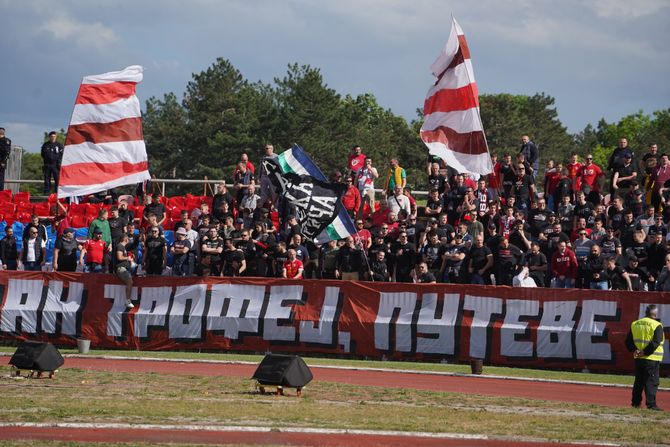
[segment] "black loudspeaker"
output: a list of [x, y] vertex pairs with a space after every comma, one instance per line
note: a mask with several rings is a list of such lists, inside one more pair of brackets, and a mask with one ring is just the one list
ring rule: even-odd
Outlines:
[[260, 385], [265, 385], [287, 387], [300, 389], [310, 382], [313, 378], [312, 373], [301, 357], [293, 355], [284, 355], [270, 354], [265, 356], [259, 365], [252, 378], [256, 380]]
[[50, 343], [30, 341], [24, 341], [19, 346], [8, 363], [19, 369], [36, 371], [41, 372], [45, 371], [52, 372], [56, 370], [64, 364], [64, 360], [59, 351]]

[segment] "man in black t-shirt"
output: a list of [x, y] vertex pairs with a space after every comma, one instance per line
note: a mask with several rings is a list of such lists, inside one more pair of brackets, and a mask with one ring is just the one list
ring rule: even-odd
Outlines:
[[167, 248], [165, 239], [160, 234], [160, 229], [156, 226], [151, 227], [144, 243], [145, 247], [143, 258], [144, 270], [149, 275], [161, 275], [164, 268], [165, 268], [167, 259]]
[[512, 244], [510, 244], [508, 239], [503, 238], [500, 242], [500, 247], [494, 259], [496, 270], [495, 268], [496, 285], [505, 285], [512, 286], [512, 280], [516, 273], [517, 268], [521, 263], [523, 259], [523, 254], [519, 248]]
[[55, 271], [75, 272], [77, 263], [77, 258], [78, 242], [73, 238], [74, 230], [71, 228], [67, 228], [60, 237], [57, 238], [55, 245], [53, 257], [53, 267]]
[[153, 213], [156, 217], [156, 224], [160, 226], [163, 224], [166, 218], [164, 205], [161, 203], [160, 194], [155, 192], [153, 196], [147, 194], [145, 197], [145, 207], [143, 213], [143, 223], [149, 223], [148, 215]]
[[544, 198], [538, 200], [536, 209], [532, 209], [529, 213], [528, 221], [530, 225], [530, 231], [531, 235], [535, 238], [539, 237], [539, 235], [545, 228], [548, 224], [549, 216], [551, 213], [547, 208], [546, 202]]
[[207, 233], [202, 239], [200, 253], [200, 268], [202, 276], [221, 276], [221, 254], [223, 250], [223, 241], [219, 236], [215, 226], [210, 226]]
[[233, 277], [237, 277], [244, 274], [247, 265], [244, 253], [241, 249], [236, 248], [231, 239], [226, 239], [224, 243], [225, 247], [221, 256], [223, 260], [223, 267], [222, 271], [223, 276]]
[[546, 287], [546, 276], [548, 263], [545, 255], [540, 250], [540, 244], [537, 242], [532, 242], [530, 252], [527, 253], [524, 260], [524, 265], [529, 268], [529, 275], [535, 282], [538, 287]]
[[474, 244], [471, 248], [468, 254], [468, 271], [470, 275], [472, 284], [490, 284], [488, 271], [493, 265], [493, 255], [489, 247], [485, 246], [483, 242], [483, 235], [480, 234], [475, 237]]
[[392, 252], [394, 255], [395, 266], [394, 271], [396, 282], [413, 282], [411, 274], [415, 267], [418, 258], [415, 246], [407, 241], [407, 232], [400, 232], [397, 241], [392, 247]]

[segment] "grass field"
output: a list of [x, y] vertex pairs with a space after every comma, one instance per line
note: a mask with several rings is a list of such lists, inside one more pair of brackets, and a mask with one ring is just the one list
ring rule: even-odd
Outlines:
[[[632, 444], [665, 442], [670, 431], [670, 415], [630, 409], [504, 397], [499, 398], [479, 396], [465, 389], [463, 394], [377, 387], [363, 387], [314, 381], [306, 390], [303, 398], [258, 395], [251, 380], [226, 377], [176, 376], [153, 373], [110, 373], [69, 368], [55, 380], [9, 379], [9, 366], [1, 366], [0, 371], [2, 422], [75, 422], [171, 424], [277, 427], [304, 427], [415, 431], [446, 433], [484, 434], [503, 438], [524, 437], [565, 441], [607, 441]], [[599, 382], [631, 383], [631, 377], [485, 367], [486, 373], [577, 380], [595, 379]], [[362, 362], [322, 359], [306, 359], [310, 365], [320, 364], [459, 372], [467, 372], [467, 367], [456, 365], [387, 362]], [[224, 360], [260, 361], [261, 356], [183, 353], [141, 353], [126, 351], [96, 351], [92, 354], [107, 354]], [[56, 442], [41, 444], [51, 446], [79, 446], [84, 444]], [[26, 446], [25, 442], [0, 442], [0, 446]]]
[[[629, 375], [588, 373], [567, 371], [558, 371], [490, 366], [486, 365], [484, 369], [484, 375], [496, 375], [510, 377], [572, 381], [625, 385], [632, 385], [633, 377]], [[363, 368], [380, 368], [398, 370], [409, 370], [464, 374], [470, 373], [470, 365], [455, 364], [387, 361], [316, 358], [304, 357], [307, 364], [314, 367], [318, 365]], [[89, 355], [175, 359], [225, 361], [235, 361], [259, 363], [263, 357], [262, 355], [214, 353], [149, 351], [105, 350], [91, 350]], [[670, 378], [662, 377], [660, 383], [661, 388], [670, 388]], [[0, 353], [12, 354], [16, 349], [12, 347], [0, 347]], [[76, 349], [59, 349], [63, 355], [79, 353]]]

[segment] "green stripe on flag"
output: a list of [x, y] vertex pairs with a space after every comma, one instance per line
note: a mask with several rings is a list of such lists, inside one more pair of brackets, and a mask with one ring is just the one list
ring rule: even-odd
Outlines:
[[278, 161], [283, 172], [286, 173], [291, 173], [295, 172], [293, 170], [286, 160], [284, 153], [283, 153], [278, 156]]
[[340, 235], [338, 233], [335, 228], [335, 227], [332, 223], [327, 226], [325, 231], [326, 231], [328, 235], [331, 240], [337, 240], [341, 239]]

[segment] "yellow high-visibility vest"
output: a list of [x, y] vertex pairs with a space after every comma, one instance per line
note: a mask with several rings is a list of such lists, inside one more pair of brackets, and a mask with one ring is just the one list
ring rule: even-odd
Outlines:
[[[633, 337], [634, 344], [638, 350], [644, 350], [649, 343], [653, 340], [654, 333], [657, 327], [661, 326], [661, 323], [651, 318], [645, 317], [635, 321], [631, 325], [631, 330]], [[664, 335], [663, 333], [661, 343], [653, 353], [647, 356], [638, 357], [638, 358], [661, 362], [663, 358], [664, 352], [663, 348], [664, 342]]]

